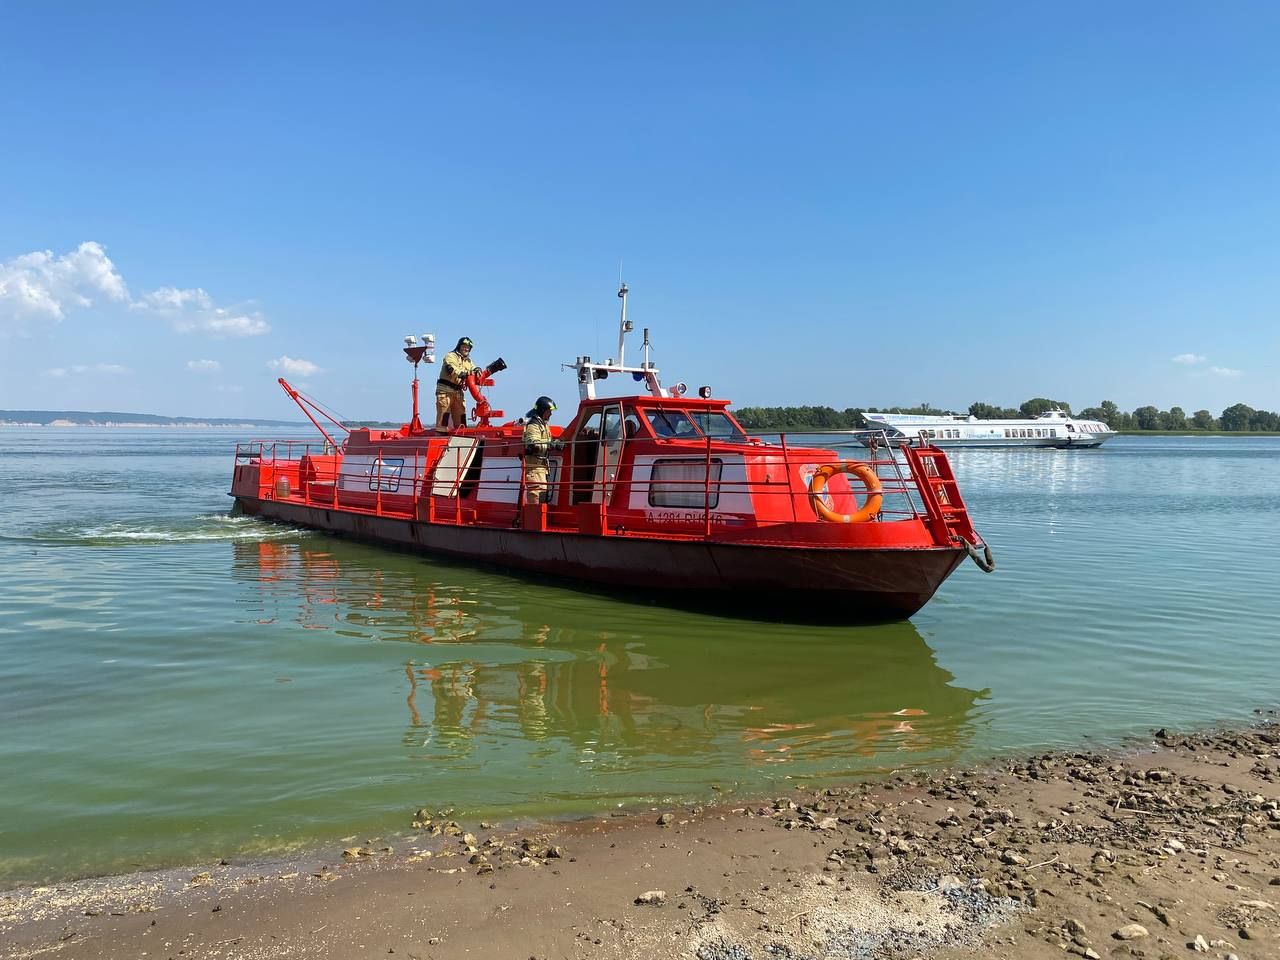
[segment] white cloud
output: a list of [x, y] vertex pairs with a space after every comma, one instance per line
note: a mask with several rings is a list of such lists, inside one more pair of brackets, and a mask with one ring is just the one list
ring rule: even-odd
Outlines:
[[125, 282], [100, 243], [88, 241], [61, 257], [48, 250], [28, 253], [0, 262], [0, 337], [9, 332], [22, 332], [32, 323], [59, 323], [72, 308], [87, 308], [102, 300], [126, 304], [132, 309], [151, 313], [168, 321], [179, 332], [195, 332], [217, 337], [246, 337], [267, 334], [271, 327], [260, 312], [248, 306], [219, 307], [203, 288], [181, 289], [164, 286], [133, 299]]
[[48, 250], [24, 254], [0, 263], [0, 328], [7, 324], [19, 329], [28, 321], [60, 323], [69, 308], [92, 306], [95, 296], [126, 303], [129, 298], [126, 284], [100, 244], [90, 241], [82, 244], [73, 252], [58, 257]]
[[205, 359], [187, 360], [186, 367], [191, 371], [206, 373], [216, 373], [221, 371], [221, 363], [215, 360]]
[[303, 359], [295, 359], [285, 355], [268, 362], [269, 367], [291, 375], [300, 376], [310, 376], [322, 372], [321, 368], [313, 362]]
[[1217, 376], [1228, 378], [1237, 378], [1243, 376], [1244, 372], [1238, 369], [1216, 366], [1211, 366], [1208, 371]]
[[1183, 353], [1172, 358], [1172, 362], [1187, 365], [1192, 365], [1204, 362], [1207, 358], [1204, 356], [1191, 353]]
[[262, 335], [270, 332], [270, 326], [259, 312], [217, 307], [209, 294], [202, 288], [181, 289], [170, 287], [162, 287], [148, 293], [130, 305], [135, 309], [153, 313], [167, 319], [178, 332], [201, 332], [217, 337], [242, 337]]
[[130, 368], [117, 364], [100, 363], [91, 365], [75, 365], [50, 369], [46, 372], [51, 376], [60, 377], [90, 373], [99, 373], [124, 376], [134, 374]]

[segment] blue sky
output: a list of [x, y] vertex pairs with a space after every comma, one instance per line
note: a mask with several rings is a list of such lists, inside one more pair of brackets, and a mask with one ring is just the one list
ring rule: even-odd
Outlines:
[[1271, 3], [1134, 3], [1053, 4], [662, 4], [216, 4], [6, 4], [0, 40], [0, 79], [8, 93], [0, 135], [0, 408], [118, 409], [176, 415], [293, 417], [274, 379], [282, 373], [351, 418], [403, 418], [409, 369], [399, 351], [403, 334], [434, 331], [442, 343], [469, 334], [481, 362], [503, 355], [494, 405], [519, 414], [542, 392], [570, 405], [576, 389], [559, 361], [614, 352], [619, 262], [623, 262], [636, 326], [650, 326], [665, 378], [712, 386], [739, 405], [1016, 404], [1034, 395], [1090, 404], [1280, 408], [1280, 57], [1280, 8]]

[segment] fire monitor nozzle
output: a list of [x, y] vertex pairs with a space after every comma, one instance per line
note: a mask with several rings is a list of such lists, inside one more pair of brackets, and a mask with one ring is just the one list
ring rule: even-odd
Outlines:
[[490, 363], [485, 369], [488, 374], [492, 374], [503, 371], [507, 368], [507, 363], [500, 357]]

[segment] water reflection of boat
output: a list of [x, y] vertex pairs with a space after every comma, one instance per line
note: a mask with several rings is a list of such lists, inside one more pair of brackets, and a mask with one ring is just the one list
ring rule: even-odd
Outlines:
[[483, 583], [451, 588], [431, 580], [431, 571], [406, 558], [398, 569], [386, 566], [386, 556], [352, 544], [334, 543], [331, 550], [278, 542], [235, 546], [239, 569], [258, 578], [277, 618], [313, 627], [321, 623], [345, 636], [402, 642], [402, 673], [390, 695], [405, 698], [408, 723], [397, 732], [413, 755], [442, 761], [470, 757], [498, 740], [551, 743], [615, 763], [642, 757], [735, 759], [734, 764], [807, 760], [841, 768], [898, 750], [951, 757], [966, 744], [979, 692], [956, 686], [915, 627], [908, 622], [853, 629], [761, 625], [747, 633], [734, 621], [667, 610], [629, 607], [621, 618], [619, 604], [574, 593], [570, 602], [548, 610], [544, 591], [493, 577], [504, 593], [486, 596]]

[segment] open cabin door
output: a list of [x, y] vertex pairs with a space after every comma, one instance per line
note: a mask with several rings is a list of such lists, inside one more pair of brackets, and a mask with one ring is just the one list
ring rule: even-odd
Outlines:
[[460, 487], [468, 472], [476, 455], [478, 441], [474, 436], [451, 436], [434, 470], [431, 492], [433, 496], [448, 497], [456, 497]]
[[621, 404], [613, 404], [603, 408], [603, 425], [601, 439], [601, 454], [598, 459], [596, 476], [593, 488], [592, 502], [609, 502], [615, 485], [618, 466], [621, 456], [624, 439]]
[[571, 504], [605, 502], [612, 495], [624, 440], [624, 432], [621, 403], [615, 403], [590, 411], [584, 418], [569, 443], [571, 462], [570, 499]]

